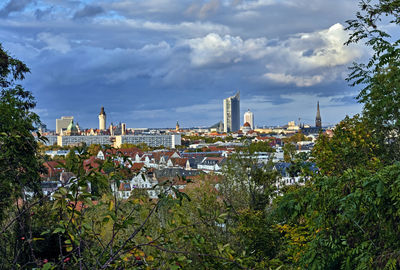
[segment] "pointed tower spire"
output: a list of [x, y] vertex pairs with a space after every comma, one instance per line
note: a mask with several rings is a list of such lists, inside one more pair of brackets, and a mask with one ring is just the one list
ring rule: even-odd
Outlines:
[[317, 128], [322, 128], [322, 123], [321, 118], [319, 104], [319, 100], [317, 103], [317, 112], [316, 116], [315, 125]]

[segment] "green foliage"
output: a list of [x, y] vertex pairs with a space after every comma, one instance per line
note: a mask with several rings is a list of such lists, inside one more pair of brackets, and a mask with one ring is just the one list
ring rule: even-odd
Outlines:
[[275, 149], [272, 148], [270, 144], [270, 142], [258, 141], [260, 142], [250, 143], [248, 146], [248, 151], [253, 154], [253, 153], [258, 152], [266, 152], [270, 153], [275, 152]]
[[249, 151], [245, 152], [241, 152], [231, 155], [222, 168], [223, 178], [220, 184], [220, 190], [227, 203], [236, 209], [245, 208], [249, 208], [255, 210], [264, 210], [275, 194], [276, 189], [275, 184], [278, 178], [278, 172], [272, 169], [273, 165], [271, 160], [266, 164], [260, 164], [255, 156], [251, 155]]
[[304, 134], [300, 132], [286, 138], [281, 139], [286, 143], [296, 143], [302, 141], [311, 141], [312, 139], [304, 135]]
[[348, 169], [353, 169], [361, 167], [372, 170], [376, 170], [381, 163], [379, 157], [380, 148], [374, 138], [373, 131], [368, 126], [364, 118], [356, 115], [352, 118], [347, 117], [336, 126], [332, 139], [322, 133], [318, 139], [312, 153], [314, 160], [321, 172], [325, 175], [340, 175]]
[[97, 154], [98, 154], [101, 149], [102, 151], [102, 146], [99, 144], [93, 144], [89, 145], [87, 150], [90, 155], [93, 156], [97, 156]]
[[[354, 30], [348, 43], [366, 40], [375, 53], [367, 65], [354, 65], [350, 77], [353, 83], [365, 85], [358, 98], [365, 104], [363, 116], [346, 117], [335, 129], [332, 138], [320, 133], [312, 154], [312, 160], [319, 168], [317, 175], [309, 172], [309, 155], [296, 153], [295, 142], [308, 139], [300, 133], [287, 139], [284, 148], [285, 161], [290, 162], [289, 175], [293, 176], [305, 176], [306, 181], [278, 189], [279, 176], [271, 160], [266, 164], [259, 164], [254, 152], [273, 152], [268, 142], [253, 143], [241, 148], [227, 160], [220, 175], [209, 174], [187, 187], [184, 194], [170, 179], [155, 186], [160, 193], [157, 200], [150, 200], [145, 191], [135, 191], [128, 200], [121, 200], [109, 190], [111, 185], [118, 187], [121, 182], [131, 178], [133, 174], [126, 165], [132, 162], [125, 156], [109, 156], [103, 161], [87, 160], [100, 149], [98, 145], [71, 149], [63, 168], [75, 175], [54, 193], [51, 200], [46, 197], [26, 197], [24, 191], [39, 191], [40, 164], [37, 157], [38, 146], [32, 134], [40, 120], [32, 111], [35, 105], [32, 95], [14, 83], [29, 71], [24, 64], [10, 57], [0, 48], [0, 84], [2, 88], [0, 99], [0, 203], [0, 262], [3, 268], [84, 269], [396, 269], [400, 268], [399, 222], [400, 218], [400, 163], [396, 162], [400, 154], [399, 131], [399, 43], [378, 28], [381, 15], [391, 16], [393, 25], [399, 23], [400, 1], [379, 0], [373, 6], [371, 1], [361, 1], [361, 12], [357, 14], [357, 19], [349, 22], [348, 29]], [[145, 145], [122, 145], [127, 148], [138, 147], [144, 151], [151, 150]], [[202, 137], [186, 137], [187, 141], [205, 139]], [[208, 138], [207, 143], [220, 139]]]
[[283, 145], [284, 157], [284, 161], [289, 163], [292, 162], [295, 156], [296, 152], [296, 145], [292, 143], [288, 142], [289, 143], [285, 143], [284, 147]]
[[301, 242], [301, 250], [294, 239], [289, 240], [289, 254], [296, 254], [300, 268], [317, 269], [381, 269], [390, 264], [397, 264], [398, 252], [400, 248], [397, 240], [399, 236], [398, 223], [400, 210], [397, 203], [400, 184], [398, 176], [400, 172], [400, 164], [396, 163], [395, 165], [384, 167], [376, 173], [361, 169], [353, 170], [349, 169], [341, 176], [324, 176], [316, 177], [314, 184], [303, 188], [297, 189], [280, 199], [278, 211], [280, 216], [295, 232], [285, 231], [290, 238], [301, 229], [304, 236]]
[[[0, 133], [0, 223], [4, 218], [4, 212], [16, 199], [24, 196], [24, 190], [39, 193], [39, 175], [41, 171], [41, 167], [36, 157], [38, 148], [37, 142], [32, 134], [40, 123], [39, 117], [32, 111], [36, 104], [33, 97], [30, 92], [26, 91], [19, 85], [15, 84], [17, 80], [21, 80], [29, 70], [22, 62], [9, 56], [0, 46]], [[40, 134], [37, 134], [40, 140]]]
[[[0, 235], [1, 247], [0, 263], [2, 268], [23, 267], [28, 267], [30, 261], [35, 260], [32, 251], [36, 245], [36, 227], [32, 225], [31, 214], [27, 204], [32, 194], [36, 199], [41, 195], [40, 182], [40, 173], [43, 171], [38, 156], [38, 144], [33, 135], [40, 123], [39, 117], [32, 111], [36, 104], [34, 99], [30, 92], [24, 90], [22, 86], [17, 84], [17, 80], [22, 80], [29, 69], [20, 61], [9, 56], [0, 45], [0, 154], [0, 224], [2, 224], [2, 231]], [[37, 133], [38, 140], [44, 139]]]
[[[399, 115], [399, 104], [400, 98], [399, 94], [400, 70], [400, 39], [391, 36], [383, 30], [392, 28], [394, 33], [398, 30], [398, 26], [400, 22], [400, 2], [391, 0], [381, 0], [379, 1], [360, 1], [361, 11], [356, 14], [356, 19], [347, 21], [348, 24], [347, 29], [352, 31], [352, 32], [347, 44], [356, 43], [364, 41], [366, 45], [371, 47], [373, 51], [373, 55], [366, 64], [354, 64], [351, 68], [352, 71], [348, 79], [353, 85], [361, 85], [364, 87], [358, 96], [359, 101], [364, 104], [364, 115], [369, 123], [370, 128], [374, 130], [374, 135], [382, 150], [382, 157], [387, 164], [400, 159], [400, 144], [397, 138], [400, 130]], [[383, 26], [382, 20], [391, 26]]]

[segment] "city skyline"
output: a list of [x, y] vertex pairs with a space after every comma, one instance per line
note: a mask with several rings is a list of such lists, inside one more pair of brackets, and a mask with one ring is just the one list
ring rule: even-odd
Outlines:
[[230, 95], [238, 88], [241, 92], [241, 112], [250, 108], [255, 115], [255, 126], [280, 125], [299, 118], [307, 124], [314, 124], [315, 104], [319, 99], [325, 124], [335, 124], [346, 116], [361, 112], [361, 107], [354, 98], [360, 89], [349, 87], [345, 79], [348, 73], [347, 67], [354, 61], [361, 61], [368, 56], [368, 51], [361, 45], [343, 46], [349, 34], [344, 30], [347, 20], [353, 18], [357, 7], [357, 2], [344, 0], [335, 1], [321, 0], [307, 1], [303, 0], [267, 1], [258, 0], [250, 1], [199, 1], [191, 3], [163, 0], [150, 0], [142, 2], [116, 0], [112, 1], [62, 1], [42, 0], [34, 1], [8, 0], [0, 5], [0, 37], [3, 47], [32, 68], [23, 84], [26, 89], [32, 91], [37, 100], [36, 111], [48, 128], [55, 129], [54, 119], [72, 114], [82, 127], [96, 127], [99, 119], [92, 114], [102, 106], [107, 108], [107, 123], [124, 122], [130, 127], [173, 127], [178, 119], [183, 127], [200, 126], [210, 126], [221, 120], [221, 100]]
[[[242, 123], [243, 125], [247, 122], [251, 130], [258, 128], [269, 127], [280, 127], [285, 125], [287, 123], [282, 123], [278, 125], [270, 125], [258, 126], [254, 124], [254, 114], [249, 109], [241, 115], [240, 106], [240, 90], [236, 94], [223, 100], [223, 109], [224, 113], [223, 117], [224, 121], [219, 122], [222, 126], [222, 132], [235, 132], [242, 130], [242, 126], [237, 123]], [[82, 130], [89, 129], [103, 131], [107, 131], [114, 127], [120, 128], [123, 136], [127, 128], [126, 123], [119, 122], [111, 123], [107, 126], [105, 108], [101, 106], [100, 112], [98, 116], [99, 122], [97, 127], [83, 127]], [[61, 129], [67, 129], [70, 123], [74, 123], [74, 116], [61, 116], [61, 118], [56, 120], [56, 129], [54, 130], [57, 134], [61, 134]], [[300, 128], [303, 125], [319, 128], [333, 126], [329, 124], [323, 126], [318, 100], [317, 105], [315, 123], [314, 127], [308, 123], [302, 122], [300, 117], [297, 123]], [[175, 130], [178, 131], [182, 129], [199, 128], [208, 128], [212, 129], [215, 125], [211, 126], [194, 126], [180, 127], [178, 119], [175, 125]], [[235, 130], [231, 128], [233, 120], [226, 115], [231, 115], [233, 107], [235, 112]], [[127, 127], [132, 129], [139, 129], [148, 128], [150, 127]], [[225, 128], [227, 120], [231, 121], [229, 128]], [[157, 128], [164, 128], [173, 129], [173, 127], [163, 126], [165, 127], [154, 127]], [[296, 120], [291, 120], [287, 122], [290, 126], [290, 122], [296, 123]], [[243, 116], [243, 122], [240, 122], [241, 116]], [[230, 110], [228, 114], [228, 107], [230, 107]], [[77, 121], [75, 125], [79, 125]]]

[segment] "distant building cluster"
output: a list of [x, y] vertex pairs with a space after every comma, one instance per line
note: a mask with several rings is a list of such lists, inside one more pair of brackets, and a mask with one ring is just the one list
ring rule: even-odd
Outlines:
[[293, 131], [297, 132], [297, 131], [301, 130], [308, 134], [317, 133], [322, 129], [322, 123], [319, 105], [319, 102], [317, 102], [317, 113], [315, 123], [315, 127], [307, 126], [303, 124], [296, 125], [294, 121], [289, 122], [287, 126], [282, 127], [278, 127], [267, 129], [256, 129], [254, 122], [254, 113], [250, 111], [250, 109], [246, 112], [244, 114], [243, 126], [240, 127], [240, 92], [238, 91], [235, 95], [227, 98], [223, 100], [223, 122], [220, 122], [212, 127], [211, 128], [218, 132], [232, 133], [237, 132], [242, 132], [246, 134], [251, 131], [256, 130], [260, 132], [271, 133], [290, 133]]
[[[182, 191], [187, 188], [190, 183], [182, 179], [190, 180], [194, 183], [206, 177], [212, 178], [216, 181], [221, 174], [222, 169], [230, 155], [236, 153], [238, 146], [244, 146], [243, 142], [223, 142], [196, 144], [188, 145], [185, 149], [177, 150], [165, 150], [144, 151], [137, 148], [102, 149], [95, 155], [84, 161], [84, 169], [89, 171], [93, 168], [98, 168], [101, 161], [111, 157], [115, 163], [130, 169], [134, 172], [132, 177], [115, 182], [110, 183], [112, 192], [120, 199], [129, 199], [136, 191], [145, 192], [151, 199], [157, 199], [161, 193], [169, 192], [173, 195], [162, 183], [169, 180], [175, 189]], [[290, 174], [290, 163], [285, 162], [282, 147], [284, 143], [278, 136], [274, 137], [258, 134], [250, 140], [255, 143], [260, 142], [267, 142], [274, 149], [276, 153], [260, 152], [254, 153], [255, 157], [260, 165], [267, 164], [271, 158], [275, 164], [273, 169], [279, 172], [281, 179], [278, 183], [278, 187], [284, 185], [298, 183], [301, 176]], [[42, 175], [42, 189], [45, 194], [50, 195], [59, 187], [66, 186], [74, 179], [74, 175], [60, 166], [61, 161], [46, 161], [44, 165], [48, 172]], [[314, 145], [314, 141], [302, 141], [295, 144], [297, 153], [309, 153]], [[49, 155], [65, 157], [71, 150], [54, 150], [45, 152]], [[314, 165], [310, 164], [310, 170], [317, 170]]]
[[127, 128], [125, 123], [111, 124], [107, 127], [107, 116], [104, 107], [101, 107], [98, 117], [99, 124], [97, 128], [81, 129], [78, 123], [74, 123], [74, 116], [63, 116], [59, 119], [56, 119], [56, 129], [54, 133], [48, 132], [43, 134], [48, 138], [47, 145], [51, 145], [56, 144], [60, 146], [66, 146], [84, 144], [89, 145], [93, 144], [108, 145], [119, 147], [124, 144], [139, 144], [144, 143], [152, 147], [159, 147], [174, 148], [181, 145], [181, 135], [191, 135], [199, 133], [207, 133], [219, 136], [226, 134], [230, 134], [234, 137], [239, 137], [244, 135], [249, 136], [253, 134], [267, 133], [276, 134], [292, 134], [300, 131], [304, 134], [318, 134], [322, 127], [322, 123], [319, 102], [317, 102], [317, 112], [314, 127], [299, 123], [297, 126], [294, 120], [281, 127], [261, 128], [255, 127], [254, 114], [249, 108], [243, 115], [243, 126], [240, 126], [240, 93], [239, 90], [236, 94], [223, 100], [223, 120], [209, 128], [201, 129], [182, 129], [177, 120], [175, 129], [137, 129]]
[[48, 132], [43, 134], [47, 139], [47, 145], [70, 146], [85, 144], [89, 145], [93, 144], [108, 145], [118, 148], [123, 144], [139, 144], [144, 143], [151, 147], [157, 147], [174, 148], [181, 144], [181, 137], [180, 133], [162, 134], [159, 132], [151, 132], [147, 129], [127, 129], [125, 123], [120, 123], [116, 125], [110, 124], [108, 128], [106, 128], [106, 112], [102, 106], [98, 116], [99, 122], [99, 126], [97, 130], [92, 128], [82, 130], [79, 125], [74, 123], [74, 116], [63, 116], [59, 119], [56, 119], [56, 129], [55, 133]]
[[[182, 190], [188, 187], [188, 182], [182, 179], [193, 180], [210, 177], [217, 181], [223, 167], [229, 156], [235, 153], [239, 147], [245, 146], [245, 142], [257, 143], [264, 142], [274, 149], [274, 153], [266, 152], [255, 152], [254, 155], [260, 166], [273, 160], [274, 165], [273, 169], [279, 173], [281, 181], [277, 184], [278, 189], [284, 185], [299, 183], [301, 177], [290, 170], [291, 163], [286, 161], [283, 151], [284, 143], [292, 143], [286, 139], [292, 135], [300, 132], [308, 136], [305, 140], [294, 143], [297, 154], [309, 154], [319, 133], [323, 130], [319, 102], [317, 104], [315, 127], [305, 125], [300, 123], [296, 125], [295, 121], [290, 121], [287, 125], [268, 128], [256, 128], [254, 121], [254, 114], [248, 109], [243, 115], [243, 126], [240, 126], [240, 92], [223, 100], [223, 120], [208, 128], [182, 129], [177, 120], [175, 128], [165, 129], [137, 129], [127, 128], [125, 123], [116, 124], [110, 123], [107, 128], [107, 116], [103, 106], [98, 116], [99, 124], [98, 128], [83, 129], [76, 123], [73, 116], [64, 116], [56, 120], [56, 131], [44, 133], [48, 140], [48, 145], [71, 146], [84, 144], [89, 145], [94, 144], [114, 146], [110, 149], [103, 148], [84, 162], [85, 171], [97, 168], [102, 161], [111, 157], [118, 166], [124, 166], [134, 172], [132, 177], [116, 182], [110, 183], [110, 188], [119, 199], [129, 199], [136, 191], [145, 192], [151, 199], [157, 199], [160, 194], [172, 191], [164, 188], [163, 182], [170, 181], [176, 190]], [[42, 189], [44, 193], [50, 195], [59, 187], [66, 186], [74, 179], [74, 175], [58, 165], [60, 161], [49, 161], [44, 164], [48, 172], [42, 175]], [[45, 153], [54, 159], [61, 159], [61, 164], [70, 150], [50, 150]], [[144, 151], [137, 147], [125, 148], [126, 145], [139, 145], [144, 143], [152, 147], [162, 147], [162, 150]], [[309, 170], [317, 171], [315, 165], [309, 162]], [[329, 136], [333, 133], [325, 132]]]

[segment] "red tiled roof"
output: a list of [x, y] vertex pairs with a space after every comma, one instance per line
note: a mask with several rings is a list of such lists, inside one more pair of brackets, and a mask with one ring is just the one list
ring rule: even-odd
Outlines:
[[187, 163], [188, 158], [175, 158], [173, 159], [172, 160], [173, 164], [181, 167], [185, 167], [186, 165], [186, 161]]
[[60, 163], [65, 164], [65, 161], [63, 160], [59, 161], [52, 161], [44, 162], [43, 165], [47, 170], [47, 175], [42, 175], [42, 177], [51, 177], [55, 176], [59, 173], [63, 171], [64, 171], [64, 169]]
[[217, 160], [219, 162], [225, 159], [224, 157], [206, 157], [206, 159], [211, 160]]
[[131, 170], [134, 171], [140, 171], [144, 166], [144, 164], [142, 163], [132, 163], [132, 165]]
[[[84, 166], [85, 171], [88, 172], [88, 171], [93, 169], [94, 168], [98, 168], [103, 161], [96, 158], [96, 157], [93, 156], [88, 159], [84, 160], [83, 164]], [[103, 170], [102, 173], [104, 173]]]
[[108, 149], [105, 151], [105, 155], [107, 156], [112, 155], [118, 155], [127, 156], [133, 158], [135, 158], [136, 154], [139, 154], [139, 156], [143, 154], [143, 153], [144, 152], [137, 148], [116, 149], [112, 148], [114, 149]]

